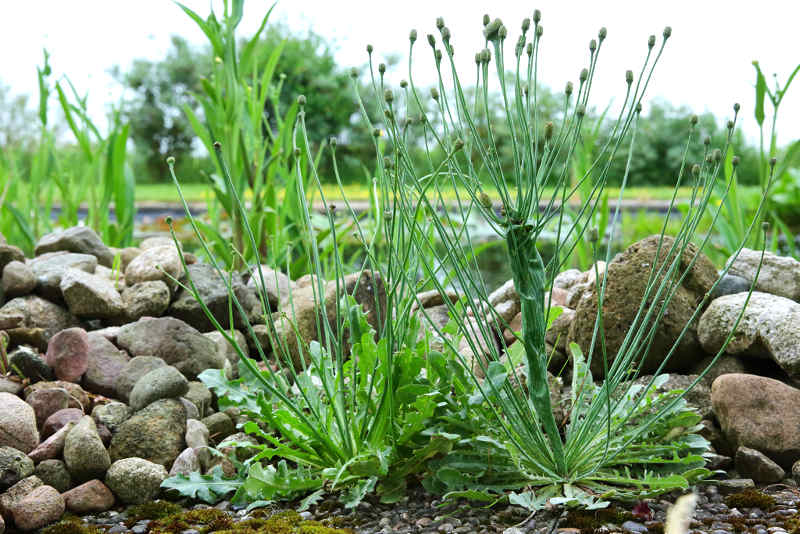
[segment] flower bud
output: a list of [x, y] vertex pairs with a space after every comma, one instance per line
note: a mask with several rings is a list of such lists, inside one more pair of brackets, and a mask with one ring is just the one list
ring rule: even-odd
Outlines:
[[381, 136], [381, 133], [380, 129], [376, 128], [374, 128], [372, 133], [373, 137], [377, 138]]
[[771, 157], [769, 161], [769, 166], [772, 168], [774, 168], [777, 162], [777, 160], [775, 157]]
[[528, 31], [530, 27], [531, 21], [529, 18], [524, 18], [522, 24], [522, 30], [523, 32], [527, 32]]
[[481, 53], [479, 52], [475, 54], [475, 62], [478, 66], [480, 64], [482, 60], [481, 57]]
[[633, 80], [633, 74], [632, 70], [626, 70], [625, 77], [626, 82], [628, 85], [632, 84]]
[[546, 141], [548, 141], [553, 137], [554, 129], [554, 125], [552, 121], [549, 121], [545, 123], [544, 128], [544, 136]]
[[392, 169], [394, 167], [394, 163], [392, 159], [385, 155], [383, 159], [384, 167], [388, 169]]
[[165, 217], [165, 223], [169, 226], [171, 226], [173, 222], [173, 217], [168, 215], [168, 216]]
[[698, 164], [693, 164], [691, 170], [692, 175], [696, 177], [699, 176], [701, 169], [700, 165]]
[[737, 167], [740, 163], [740, 157], [738, 156], [734, 156], [731, 162], [733, 167]]
[[221, 143], [219, 141], [215, 141], [213, 144], [213, 148], [216, 150], [220, 150], [222, 147]]
[[385, 210], [384, 213], [384, 219], [387, 221], [391, 221], [392, 217], [392, 211], [390, 210]]
[[735, 124], [732, 120], [728, 120], [726, 125], [728, 130], [732, 130], [734, 128]]
[[388, 109], [385, 109], [384, 111], [384, 115], [388, 121], [393, 122], [394, 120], [394, 115], [392, 111]]
[[454, 152], [457, 152], [463, 149], [464, 145], [464, 141], [459, 138], [455, 140], [453, 147]]
[[501, 39], [505, 39], [507, 36], [507, 28], [503, 25], [499, 28], [498, 33], [498, 37]]
[[483, 17], [482, 22], [484, 27], [486, 27], [490, 22], [490, 17], [488, 14], [484, 14]]
[[703, 141], [703, 143], [705, 146], [709, 146], [711, 142], [711, 138], [708, 136], [706, 136]]
[[332, 149], [335, 149], [337, 146], [337, 138], [333, 136], [330, 136], [328, 142]]
[[386, 66], [384, 63], [380, 63], [378, 69], [379, 72], [382, 76], [386, 71]]
[[692, 115], [690, 118], [690, 125], [693, 126], [697, 125], [698, 121], [699, 120], [697, 115]]
[[479, 201], [482, 206], [486, 209], [488, 210], [492, 208], [492, 203], [490, 198], [489, 195], [482, 191], [479, 195]]
[[574, 87], [572, 82], [570, 81], [569, 80], [566, 84], [565, 91], [566, 96], [568, 96], [568, 97], [572, 94], [573, 90]]
[[735, 113], [738, 113], [740, 110], [740, 104], [738, 103], [734, 103], [733, 108]]
[[663, 31], [662, 33], [664, 40], [668, 39], [671, 35], [672, 33], [672, 29], [670, 26], [666, 26]]
[[529, 57], [532, 56], [533, 48], [533, 47], [532, 43], [528, 43], [526, 47], [526, 52]]
[[638, 102], [635, 107], [635, 113], [639, 114], [642, 110], [642, 106], [641, 102]]
[[169, 156], [168, 158], [167, 156], [166, 162], [170, 167], [174, 166], [175, 162], [175, 157], [173, 156]]
[[762, 231], [766, 232], [769, 231], [770, 227], [770, 223], [767, 221], [763, 221], [761, 225]]
[[653, 48], [655, 44], [656, 40], [655, 35], [650, 35], [648, 39], [648, 46], [649, 48]]
[[351, 78], [355, 79], [358, 78], [359, 74], [358, 70], [354, 67], [352, 68], [351, 69], [350, 74]]
[[593, 226], [589, 231], [588, 239], [590, 243], [597, 243], [599, 239], [599, 232], [597, 227]]
[[435, 57], [437, 64], [441, 62], [442, 56], [442, 52], [440, 49], [436, 49], [435, 52]]
[[536, 28], [535, 34], [537, 38], [540, 38], [543, 34], [543, 26], [539, 25]]
[[437, 17], [436, 21], [436, 25], [437, 29], [442, 30], [442, 29], [445, 25], [445, 23], [443, 17]]
[[372, 54], [373, 50], [374, 50], [372, 45], [370, 44], [369, 43], [366, 47], [368, 54]]
[[450, 40], [451, 34], [449, 28], [445, 26], [441, 31], [441, 34], [443, 42], [447, 42]]
[[491, 61], [491, 54], [490, 49], [486, 48], [484, 49], [483, 49], [481, 53], [482, 57], [482, 61], [487, 64]]
[[498, 17], [486, 26], [483, 33], [486, 39], [490, 41], [496, 40], [499, 36], [499, 32], [502, 26], [503, 26], [502, 22]]
[[585, 105], [581, 104], [579, 104], [576, 108], [576, 115], [580, 118], [584, 116], [586, 112], [586, 110]]
[[416, 29], [412, 29], [409, 34], [409, 39], [411, 43], [414, 43], [417, 39], [417, 31]]
[[305, 106], [306, 104], [306, 99], [305, 95], [299, 95], [297, 99], [297, 102], [299, 106]]
[[708, 154], [705, 158], [705, 162], [710, 164], [713, 163], [713, 158], [712, 154]]
[[430, 93], [433, 100], [437, 100], [438, 101], [440, 94], [439, 96], [439, 92], [437, 88], [433, 87], [432, 89], [431, 87]]
[[393, 93], [390, 89], [386, 89], [384, 93], [384, 99], [387, 104], [391, 104], [393, 101]]
[[597, 48], [597, 42], [595, 39], [591, 39], [589, 45], [590, 52], [595, 52]]
[[585, 82], [588, 78], [588, 70], [585, 68], [581, 70], [579, 77], [580, 82]]
[[435, 47], [435, 42], [436, 44], [435, 38], [432, 34], [428, 34], [427, 37], [428, 42], [431, 47]]
[[297, 148], [295, 148], [293, 152], [295, 157], [299, 157], [301, 155], [301, 151], [299, 147]]
[[722, 151], [719, 149], [714, 149], [712, 153], [712, 157], [714, 162], [718, 163], [721, 162], [722, 158]]
[[535, 24], [538, 24], [541, 19], [541, 12], [539, 9], [535, 9], [533, 13], [533, 17], [532, 17]]
[[409, 83], [405, 80], [401, 80], [399, 86], [404, 89], [407, 88], [408, 84]]
[[598, 33], [598, 38], [600, 41], [601, 43], [607, 36], [607, 31], [606, 27], [601, 27]]

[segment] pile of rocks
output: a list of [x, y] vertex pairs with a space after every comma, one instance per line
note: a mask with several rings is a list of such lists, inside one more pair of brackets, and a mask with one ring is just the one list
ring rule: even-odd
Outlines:
[[[244, 420], [234, 408], [218, 412], [213, 394], [196, 377], [206, 369], [219, 369], [235, 377], [239, 354], [219, 333], [193, 294], [183, 286], [190, 277], [205, 306], [224, 328], [233, 327], [238, 346], [255, 355], [255, 343], [270, 349], [265, 313], [271, 312], [296, 364], [301, 356], [292, 325], [284, 317], [291, 315], [304, 342], [319, 338], [317, 315], [326, 312], [333, 323], [336, 311], [336, 283], [320, 285], [310, 275], [295, 281], [263, 265], [261, 273], [229, 278], [241, 307], [230, 323], [226, 283], [211, 266], [198, 262], [165, 238], [149, 238], [135, 248], [110, 249], [87, 227], [75, 227], [42, 237], [31, 259], [0, 237], [0, 329], [8, 336], [11, 373], [0, 377], [0, 534], [6, 520], [27, 531], [55, 521], [67, 510], [80, 514], [103, 512], [117, 503], [142, 503], [158, 496], [161, 482], [171, 474], [234, 468], [228, 459], [207, 452], [210, 444], [230, 453], [229, 443], [253, 440], [236, 429]], [[767, 254], [751, 301], [726, 353], [689, 398], [706, 420], [707, 434], [717, 450], [716, 466], [734, 465], [738, 475], [762, 482], [782, 480], [800, 458], [800, 403], [800, 391], [794, 387], [800, 365], [795, 318], [800, 316], [800, 262]], [[706, 367], [737, 319], [761, 252], [745, 251], [732, 264], [731, 272], [714, 290], [715, 297], [704, 310], [696, 306], [712, 288], [718, 272], [704, 256], [695, 261], [674, 298], [642, 368], [650, 373], [662, 362], [687, 320], [698, 317], [664, 370], [674, 373], [667, 387], [683, 387]], [[567, 270], [556, 278], [551, 299], [564, 310], [546, 335], [554, 355], [551, 370], [557, 373], [567, 362], [567, 343], [574, 341], [587, 351], [596, 310], [596, 271], [609, 273], [604, 305], [607, 348], [612, 359], [637, 308], [658, 243], [651, 237], [632, 246], [609, 263], [586, 272]], [[488, 298], [503, 329], [474, 314], [467, 321], [482, 333], [477, 342], [458, 347], [469, 358], [514, 342], [513, 330], [519, 330], [519, 299], [510, 280]], [[372, 326], [386, 313], [386, 292], [380, 276], [367, 272], [346, 277], [340, 285], [363, 307]], [[419, 294], [417, 312], [441, 328], [448, 320], [446, 297], [456, 302], [460, 295]], [[324, 306], [316, 305], [319, 286], [324, 294]], [[249, 320], [254, 336], [245, 336], [243, 327]]]

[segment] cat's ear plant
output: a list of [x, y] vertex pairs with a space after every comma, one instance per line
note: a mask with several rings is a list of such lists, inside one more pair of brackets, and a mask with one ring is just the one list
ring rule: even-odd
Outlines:
[[[605, 187], [612, 157], [626, 137], [630, 138], [627, 169], [635, 155], [635, 138], [644, 95], [672, 29], [665, 28], [659, 45], [655, 36], [648, 38], [646, 59], [638, 74], [624, 73], [624, 98], [606, 140], [592, 151], [592, 162], [581, 165], [582, 175], [572, 179], [569, 172], [580, 142], [599, 56], [608, 32], [603, 27], [588, 46], [588, 65], [580, 71], [577, 85], [567, 83], [560, 117], [543, 117], [538, 105], [539, 61], [543, 29], [539, 10], [524, 22], [516, 42], [500, 19], [484, 18], [485, 48], [475, 54], [475, 91], [470, 98], [455, 64], [451, 30], [438, 18], [439, 38], [427, 35], [432, 65], [439, 78], [429, 97], [414, 84], [417, 32], [410, 33], [408, 82], [398, 91], [388, 85], [383, 68], [372, 74], [374, 92], [383, 96], [382, 115], [389, 142], [378, 154], [380, 189], [394, 225], [414, 232], [420, 212], [434, 215], [428, 219], [443, 246], [435, 249], [429, 240], [418, 242], [419, 254], [435, 254], [439, 262], [424, 265], [429, 280], [445, 296], [447, 288], [434, 268], [444, 266], [465, 298], [458, 305], [445, 298], [458, 333], [436, 328], [450, 351], [458, 352], [460, 337], [469, 348], [459, 352], [463, 366], [471, 371], [477, 393], [466, 398], [468, 417], [485, 418], [482, 433], [474, 424], [449, 456], [434, 463], [426, 488], [489, 501], [503, 497], [535, 509], [549, 502], [600, 506], [608, 497], [629, 498], [685, 487], [708, 474], [701, 455], [709, 444], [697, 434], [699, 417], [686, 409], [681, 393], [654, 394], [664, 377], [654, 378], [644, 386], [633, 386], [638, 363], [646, 355], [668, 304], [699, 257], [710, 236], [697, 234], [698, 223], [708, 210], [715, 221], [722, 209], [709, 203], [713, 182], [730, 147], [707, 148], [705, 161], [692, 164], [684, 156], [670, 208], [682, 183], [694, 188], [679, 231], [671, 238], [661, 233], [640, 306], [616, 355], [605, 352], [603, 314], [608, 269], [596, 279], [598, 310], [587, 355], [572, 346], [573, 382], [565, 423], [555, 417], [548, 378], [545, 336], [551, 281], [569, 259], [577, 241], [586, 238], [597, 247], [597, 229], [590, 227]], [[516, 368], [507, 360], [508, 348], [485, 342], [508, 325], [491, 307], [473, 255], [460, 253], [469, 238], [469, 218], [479, 214], [506, 244], [514, 282], [521, 304], [521, 330], [516, 340], [525, 365]], [[503, 165], [494, 134], [498, 127], [485, 112], [492, 90], [500, 91], [504, 108], [503, 127], [510, 132], [513, 165]], [[556, 235], [556, 251], [547, 261], [538, 253], [538, 240], [547, 231]], [[605, 379], [596, 385], [588, 369], [592, 360], [601, 361]], [[469, 194], [456, 197], [455, 207], [444, 201], [444, 192], [462, 188]], [[569, 216], [560, 207], [579, 196], [581, 205]], [[421, 164], [411, 154], [416, 146], [424, 146], [429, 157]], [[688, 323], [655, 374], [662, 370], [689, 327]], [[691, 323], [708, 303], [710, 292], [699, 302]], [[689, 126], [687, 148], [695, 141], [694, 120]], [[615, 212], [610, 228], [612, 241], [619, 215]], [[450, 432], [466, 428], [448, 419]], [[492, 204], [491, 197], [500, 199], [499, 211]], [[619, 199], [628, 182], [625, 172]]]

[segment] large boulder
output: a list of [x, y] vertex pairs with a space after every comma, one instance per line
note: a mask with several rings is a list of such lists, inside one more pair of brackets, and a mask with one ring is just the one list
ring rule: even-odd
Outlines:
[[96, 425], [92, 417], [87, 415], [82, 418], [69, 432], [66, 437], [63, 454], [66, 465], [73, 479], [78, 482], [83, 482], [97, 478], [102, 478], [111, 464], [110, 458], [98, 433]]
[[141, 410], [121, 424], [113, 436], [109, 449], [112, 461], [116, 461], [125, 458], [136, 457], [145, 459], [168, 468], [185, 447], [186, 417], [186, 412], [182, 403], [176, 399], [163, 399], [155, 402]]
[[[773, 360], [791, 377], [800, 379], [800, 330], [797, 326], [800, 322], [800, 304], [787, 298], [760, 292], [753, 292], [730, 342], [725, 349], [727, 353]], [[748, 297], [746, 292], [721, 297], [713, 301], [701, 317], [698, 326], [699, 340], [706, 352], [714, 354], [720, 350], [735, 324]]]
[[800, 301], [800, 262], [792, 257], [780, 256], [770, 252], [764, 252], [762, 261], [762, 251], [743, 248], [736, 258], [732, 257], [728, 260], [729, 268], [728, 274], [739, 276], [751, 283], [755, 278], [758, 271], [758, 278], [754, 290]]
[[39, 435], [34, 409], [17, 396], [0, 391], [0, 446], [9, 446], [21, 451], [26, 454], [34, 449], [39, 443]]
[[53, 232], [42, 237], [37, 243], [34, 251], [37, 256], [50, 252], [63, 251], [86, 254], [96, 257], [99, 264], [109, 267], [113, 264], [114, 256], [111, 251], [102, 241], [94, 230], [85, 226], [77, 226]]
[[79, 326], [79, 320], [66, 309], [50, 301], [35, 295], [27, 295], [27, 296], [14, 298], [0, 308], [0, 324], [8, 323], [2, 328], [9, 334], [11, 346], [26, 344], [34, 346], [42, 352], [46, 351], [49, 339], [59, 331], [72, 327]]
[[758, 450], [780, 465], [784, 470], [790, 470], [793, 463], [800, 458], [800, 391], [777, 380], [748, 374], [726, 374], [718, 377], [712, 384], [711, 398], [713, 410], [722, 431], [733, 451], [742, 446]]
[[225, 367], [226, 358], [219, 354], [216, 344], [194, 328], [182, 321], [172, 317], [143, 318], [136, 322], [122, 326], [117, 335], [117, 344], [133, 356], [143, 355], [160, 357], [168, 364], [174, 366], [188, 378], [193, 379], [204, 370], [212, 368], [221, 369]]
[[[607, 266], [607, 282], [603, 304], [603, 320], [605, 343], [609, 366], [613, 362], [637, 314], [647, 286], [653, 264], [657, 261], [656, 273], [668, 259], [671, 266], [678, 252], [667, 255], [676, 241], [668, 236], [661, 237], [656, 235], [637, 242], [615, 257]], [[649, 351], [643, 360], [639, 359], [641, 373], [653, 373], [664, 360], [697, 309], [698, 305], [717, 279], [717, 272], [711, 261], [692, 244], [687, 244], [683, 251], [673, 278], [675, 282], [686, 272], [681, 285], [676, 288], [655, 331]], [[584, 354], [588, 354], [591, 346], [598, 305], [598, 297], [594, 282], [590, 279], [591, 287], [584, 291], [577, 304], [575, 318], [570, 328], [569, 338], [579, 345]], [[663, 370], [667, 372], [681, 372], [690, 369], [701, 350], [694, 321], [687, 329]], [[591, 365], [591, 372], [598, 378], [603, 376], [603, 363], [598, 342]], [[655, 291], [651, 291], [648, 304], [658, 310], [663, 301], [653, 302]], [[653, 324], [643, 325], [637, 328], [651, 328]]]
[[115, 461], [109, 469], [105, 479], [106, 483], [120, 501], [126, 504], [140, 504], [151, 501], [159, 494], [161, 484], [168, 476], [167, 471], [163, 465], [148, 461], [141, 458], [132, 457]]
[[[260, 308], [254, 290], [246, 286], [238, 273], [233, 273], [229, 276], [222, 277], [211, 264], [200, 263], [189, 266], [181, 281], [185, 285], [190, 287], [189, 280], [190, 278], [203, 303], [224, 328], [230, 328], [229, 313], [229, 296], [226, 284], [230, 282], [236, 299], [245, 311], [245, 315], [241, 314], [234, 304], [234, 327], [239, 329], [246, 328], [247, 320], [252, 324], [260, 320]], [[201, 331], [212, 330], [216, 328], [206, 315], [201, 304], [195, 297], [192, 292], [182, 288], [177, 293], [168, 310], [168, 314], [181, 320]]]
[[114, 283], [105, 277], [94, 274], [90, 274], [78, 269], [68, 269], [62, 277], [60, 285], [61, 292], [70, 312], [78, 317], [96, 319], [116, 319], [122, 317], [125, 311], [123, 300]]

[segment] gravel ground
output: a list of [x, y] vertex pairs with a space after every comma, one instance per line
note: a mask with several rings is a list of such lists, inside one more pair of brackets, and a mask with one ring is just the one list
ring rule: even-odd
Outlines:
[[[560, 509], [544, 510], [532, 516], [518, 506], [502, 506], [487, 510], [463, 501], [443, 503], [420, 490], [411, 492], [405, 501], [391, 505], [383, 505], [376, 502], [363, 502], [354, 510], [346, 510], [335, 500], [323, 501], [300, 515], [305, 519], [325, 520], [335, 517], [337, 528], [350, 528], [357, 534], [414, 533], [465, 533], [543, 534], [555, 532], [580, 534], [601, 533], [662, 533], [666, 510], [678, 496], [677, 492], [648, 502], [643, 512], [640, 506], [637, 516], [618, 522], [603, 522], [582, 530], [574, 517], [567, 517], [566, 511]], [[720, 534], [734, 532], [745, 532], [755, 534], [792, 534], [800, 523], [800, 491], [792, 485], [777, 484], [760, 489], [775, 499], [775, 506], [766, 509], [746, 506], [734, 507], [725, 504], [725, 494], [715, 485], [704, 485], [698, 488], [698, 505], [689, 532], [694, 533]], [[83, 517], [85, 523], [92, 524], [111, 534], [148, 534], [150, 522], [145, 519], [127, 527], [128, 515], [124, 509]], [[216, 507], [231, 514], [236, 522], [247, 519], [251, 516], [223, 501]], [[178, 534], [199, 534], [199, 529], [185, 529]], [[185, 509], [209, 508], [205, 505], [189, 505]], [[630, 512], [632, 508], [628, 506], [618, 510]]]

